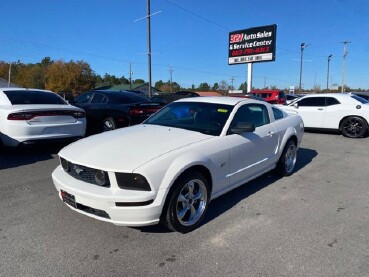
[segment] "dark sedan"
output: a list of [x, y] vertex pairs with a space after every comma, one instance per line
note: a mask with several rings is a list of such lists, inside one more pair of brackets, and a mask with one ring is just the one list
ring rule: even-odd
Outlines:
[[71, 104], [84, 109], [86, 113], [87, 121], [87, 133], [100, 133], [98, 132], [113, 130], [117, 128], [125, 127], [141, 123], [151, 115], [160, 109], [162, 105], [158, 103], [154, 103], [146, 97], [132, 92], [124, 91], [102, 91], [96, 90], [83, 93], [70, 102]]

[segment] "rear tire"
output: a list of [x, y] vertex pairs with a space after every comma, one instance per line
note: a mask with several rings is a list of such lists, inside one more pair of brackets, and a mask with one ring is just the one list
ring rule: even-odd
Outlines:
[[281, 175], [282, 176], [288, 176], [292, 174], [296, 163], [297, 157], [297, 147], [295, 142], [291, 139], [286, 143], [281, 156], [278, 162], [276, 169], [277, 173]]
[[116, 127], [116, 123], [115, 121], [112, 117], [108, 117], [103, 120], [103, 132], [114, 130], [115, 130], [117, 126]]
[[182, 233], [187, 233], [197, 228], [201, 223], [206, 213], [210, 199], [210, 193], [208, 181], [206, 179], [201, 173], [194, 171], [188, 172], [179, 177], [175, 182], [171, 191], [168, 195], [166, 204], [164, 207], [161, 218], [161, 223], [170, 230]]
[[358, 138], [363, 137], [367, 134], [368, 130], [368, 124], [363, 118], [355, 116], [351, 116], [342, 120], [341, 127], [341, 131], [343, 136], [351, 138]]

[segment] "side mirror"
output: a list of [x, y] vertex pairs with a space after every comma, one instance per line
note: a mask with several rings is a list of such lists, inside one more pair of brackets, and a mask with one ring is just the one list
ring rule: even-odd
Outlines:
[[299, 107], [298, 103], [294, 103], [293, 106], [293, 107], [298, 108]]
[[231, 133], [234, 134], [241, 134], [247, 132], [254, 132], [255, 130], [255, 124], [248, 123], [244, 122], [239, 122], [237, 125], [232, 128], [231, 129]]

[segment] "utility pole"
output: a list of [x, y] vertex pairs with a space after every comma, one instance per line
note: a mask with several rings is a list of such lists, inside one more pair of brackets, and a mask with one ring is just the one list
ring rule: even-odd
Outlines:
[[11, 71], [12, 63], [9, 64], [8, 79], [8, 87], [10, 87], [11, 77]]
[[347, 50], [347, 44], [351, 42], [349, 41], [342, 41], [344, 42], [340, 42], [344, 44], [343, 58], [342, 73], [342, 83], [341, 92], [344, 93], [345, 91], [345, 81], [344, 77], [345, 73], [345, 69], [346, 57], [348, 53]]
[[303, 53], [304, 49], [310, 45], [311, 44], [306, 45], [305, 43], [301, 43], [300, 48], [301, 46], [301, 52], [300, 67], [300, 73], [299, 88], [299, 93], [301, 93], [302, 87], [302, 71], [303, 57]]
[[264, 77], [264, 89], [266, 89], [266, 77]]
[[132, 75], [131, 62], [129, 64], [129, 76], [130, 90], [132, 90]]
[[329, 88], [329, 73], [330, 65], [330, 61], [332, 57], [332, 55], [331, 53], [328, 57], [328, 61], [327, 76], [327, 91]]
[[172, 94], [172, 75], [173, 71], [171, 66], [169, 69], [170, 77], [170, 91]]
[[233, 75], [230, 80], [231, 80], [231, 90], [234, 90], [233, 83], [235, 79], [234, 80]]
[[153, 97], [152, 96], [151, 85], [152, 82], [151, 77], [151, 31], [150, 16], [151, 18], [150, 11], [150, 0], [147, 0], [147, 20], [148, 38], [147, 36], [148, 42], [148, 80], [149, 86], [148, 90], [149, 98]]

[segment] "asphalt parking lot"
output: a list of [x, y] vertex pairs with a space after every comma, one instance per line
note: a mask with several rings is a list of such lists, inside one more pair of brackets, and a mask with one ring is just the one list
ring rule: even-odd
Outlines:
[[280, 178], [272, 174], [267, 174], [213, 201], [210, 206], [204, 225], [192, 232], [184, 235], [170, 232], [158, 225], [144, 228], [119, 227], [83, 216], [66, 207], [59, 199], [51, 179], [51, 173], [58, 163], [57, 157], [58, 147], [45, 147], [21, 150], [0, 150], [0, 200], [0, 276], [304, 276], [369, 276], [369, 138], [359, 139], [348, 139], [336, 134], [305, 133], [304, 139], [298, 154], [298, 161], [295, 173], [288, 178]]

